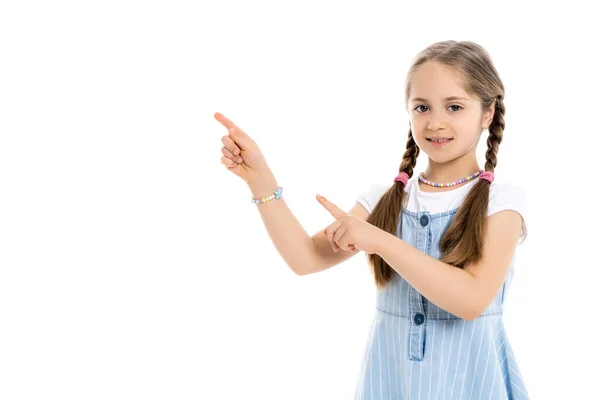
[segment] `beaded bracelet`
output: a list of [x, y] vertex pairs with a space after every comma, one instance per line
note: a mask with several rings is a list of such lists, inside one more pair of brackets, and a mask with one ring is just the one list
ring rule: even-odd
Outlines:
[[252, 203], [259, 204], [264, 203], [270, 201], [274, 199], [280, 199], [281, 197], [282, 191], [282, 187], [278, 187], [278, 188], [275, 193], [267, 197], [260, 199], [254, 199], [254, 197], [251, 201]]

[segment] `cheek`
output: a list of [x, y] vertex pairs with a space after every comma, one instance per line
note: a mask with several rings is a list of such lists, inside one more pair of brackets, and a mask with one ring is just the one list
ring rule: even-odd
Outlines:
[[420, 136], [416, 135], [413, 131], [413, 138], [415, 142], [419, 148], [423, 148], [425, 145], [426, 139], [423, 138], [423, 140]]
[[426, 126], [423, 120], [412, 118], [410, 120], [410, 126], [409, 126], [413, 134], [413, 136], [417, 136], [422, 133], [426, 130]]
[[416, 144], [422, 149], [426, 145], [426, 140], [423, 136], [427, 130], [427, 127], [423, 119], [415, 118], [410, 118], [410, 128], [412, 132], [413, 138]]

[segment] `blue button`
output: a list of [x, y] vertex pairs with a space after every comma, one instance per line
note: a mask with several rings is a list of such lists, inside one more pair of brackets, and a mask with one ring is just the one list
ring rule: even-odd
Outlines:
[[422, 325], [425, 320], [424, 314], [418, 313], [414, 316], [414, 321], [416, 325]]
[[429, 221], [429, 217], [426, 215], [422, 215], [421, 219], [420, 217], [420, 222], [422, 226], [426, 226], [427, 225]]

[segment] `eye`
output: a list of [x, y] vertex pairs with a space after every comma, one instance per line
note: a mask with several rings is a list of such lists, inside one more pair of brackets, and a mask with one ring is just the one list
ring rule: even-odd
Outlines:
[[[458, 109], [453, 109], [453, 111], [458, 111], [464, 107], [457, 105], [452, 105], [448, 107], [458, 107]], [[422, 113], [419, 110], [420, 107], [428, 107], [424, 105], [419, 105], [414, 108], [418, 113]]]

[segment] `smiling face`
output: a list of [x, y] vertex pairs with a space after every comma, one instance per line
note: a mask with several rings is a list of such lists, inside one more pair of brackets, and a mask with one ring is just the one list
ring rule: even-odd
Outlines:
[[412, 133], [415, 141], [419, 148], [427, 154], [431, 160], [437, 163], [445, 163], [467, 155], [474, 158], [477, 145], [482, 131], [488, 127], [493, 117], [493, 105], [484, 114], [479, 98], [466, 92], [461, 77], [449, 68], [437, 62], [428, 61], [418, 67], [412, 78], [410, 88], [411, 92], [407, 104]]

